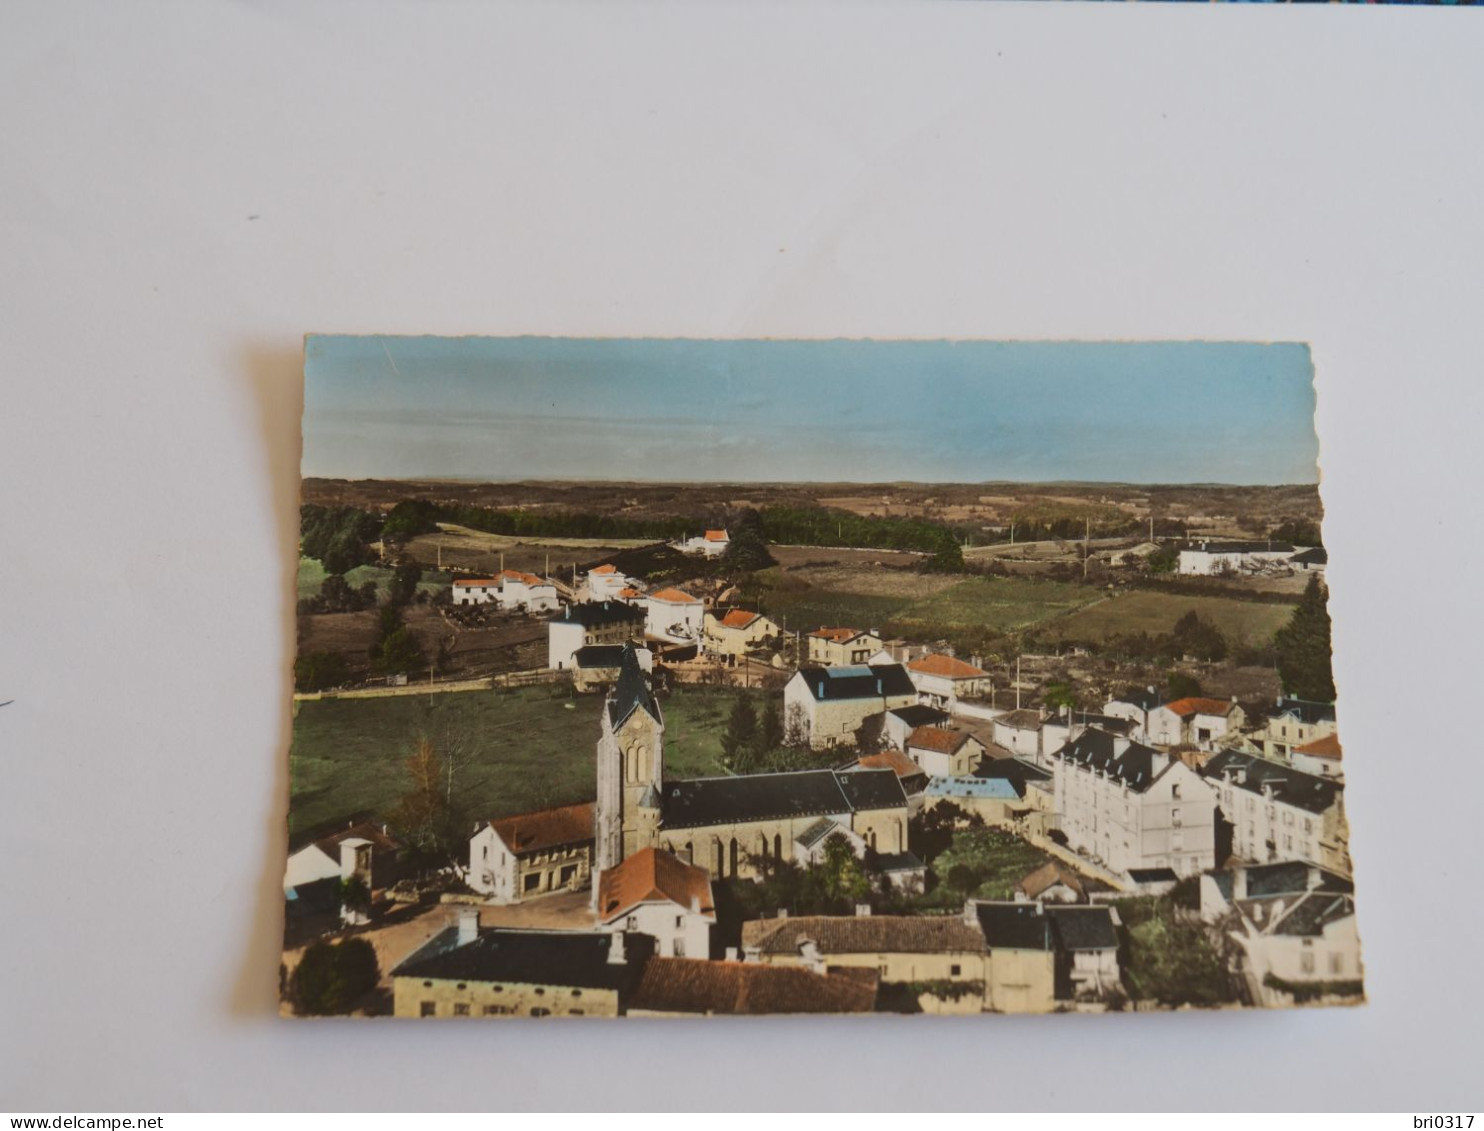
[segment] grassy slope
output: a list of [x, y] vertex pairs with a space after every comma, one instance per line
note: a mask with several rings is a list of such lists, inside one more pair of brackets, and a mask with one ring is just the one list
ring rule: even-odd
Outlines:
[[1197, 597], [1148, 591], [1140, 591], [1118, 597], [1072, 614], [1047, 627], [1048, 634], [1064, 640], [1099, 641], [1113, 635], [1143, 632], [1153, 634], [1168, 633], [1178, 618], [1192, 609], [1215, 625], [1233, 645], [1257, 645], [1265, 642], [1291, 617], [1292, 605], [1261, 603], [1221, 597]]
[[[318, 595], [326, 574], [319, 560], [300, 557], [297, 574], [297, 597], [301, 599]], [[354, 591], [369, 580], [377, 582], [379, 598], [385, 599], [393, 570], [379, 566], [361, 565], [345, 573], [346, 581]], [[425, 568], [423, 578], [418, 588], [431, 594], [449, 586], [452, 576]]]
[[[423, 730], [449, 727], [467, 736], [475, 754], [456, 779], [456, 789], [471, 819], [498, 816], [589, 799], [595, 795], [595, 752], [602, 700], [597, 696], [555, 697], [550, 686], [509, 691], [450, 693], [437, 696], [430, 714], [429, 696], [401, 696], [378, 699], [306, 701], [298, 704], [291, 747], [291, 829], [310, 828], [367, 809], [385, 814], [405, 790], [403, 764]], [[690, 687], [665, 698], [667, 776], [698, 776], [719, 773], [719, 737], [736, 693]]]

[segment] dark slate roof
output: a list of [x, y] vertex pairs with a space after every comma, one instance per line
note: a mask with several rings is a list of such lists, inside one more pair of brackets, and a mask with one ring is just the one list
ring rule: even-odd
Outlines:
[[1051, 919], [1056, 938], [1062, 950], [1077, 951], [1117, 949], [1118, 940], [1111, 909], [1106, 907], [1084, 907], [1052, 905], [1046, 907], [1046, 914]]
[[1014, 729], [1039, 729], [1045, 720], [1039, 711], [1028, 709], [1022, 709], [1003, 713], [996, 717], [992, 722]]
[[1314, 547], [1295, 554], [1289, 560], [1301, 564], [1320, 565], [1327, 565], [1328, 559], [1327, 550], [1322, 547]]
[[1128, 875], [1136, 885], [1141, 885], [1168, 882], [1172, 883], [1178, 881], [1178, 876], [1172, 868], [1166, 868], [1129, 869]]
[[850, 771], [818, 770], [667, 781], [664, 785], [662, 825], [670, 829], [818, 815], [843, 814], [859, 810], [905, 807], [907, 801], [895, 773], [890, 769]]
[[1209, 541], [1194, 543], [1186, 547], [1187, 549], [1212, 553], [1259, 553], [1266, 552], [1291, 554], [1296, 550], [1292, 544], [1283, 542], [1253, 540], [1255, 541]]
[[1117, 751], [1118, 744], [1125, 741], [1104, 731], [1089, 728], [1059, 750], [1052, 756], [1100, 772], [1135, 792], [1145, 792], [1169, 763], [1151, 748], [1135, 742], [1128, 742], [1121, 755]]
[[898, 718], [909, 727], [914, 729], [919, 726], [933, 725], [950, 720], [948, 712], [922, 704], [913, 704], [893, 709], [888, 713]]
[[608, 669], [621, 667], [623, 645], [587, 645], [577, 650], [572, 657], [577, 667], [591, 669]]
[[1052, 775], [1049, 771], [1014, 757], [995, 759], [982, 759], [979, 765], [974, 771], [973, 776], [983, 779], [1000, 779], [1008, 781], [1019, 797], [1024, 798], [1028, 783], [1035, 781], [1046, 781], [1051, 779]]
[[1300, 808], [1315, 814], [1322, 814], [1332, 806], [1344, 787], [1331, 779], [1317, 777], [1250, 754], [1227, 750], [1216, 754], [1201, 771], [1209, 780], [1224, 781], [1229, 773], [1233, 787], [1262, 796], [1266, 786], [1271, 788], [1274, 800]]
[[629, 932], [624, 935], [625, 963], [609, 963], [611, 937], [608, 933], [585, 931], [526, 930], [503, 928], [481, 930], [474, 941], [459, 946], [457, 925], [442, 932], [391, 971], [394, 976], [452, 980], [615, 989], [624, 992], [635, 984], [645, 962], [654, 955], [655, 941], [651, 936]]
[[[1125, 718], [1081, 711], [1071, 713], [1075, 725], [1093, 727], [1123, 734], [1127, 734], [1134, 726], [1133, 722]], [[1067, 717], [1064, 713], [1047, 718], [1042, 725], [1067, 726]]]
[[641, 667], [632, 644], [624, 644], [622, 648], [619, 676], [607, 702], [611, 720], [616, 729], [637, 709], [643, 709], [658, 721], [661, 717], [657, 703], [651, 691], [648, 679]]
[[911, 851], [897, 853], [879, 854], [874, 858], [874, 866], [878, 872], [915, 871], [925, 868], [924, 862]]
[[916, 690], [904, 666], [895, 663], [870, 666], [862, 665], [829, 668], [819, 667], [803, 667], [798, 674], [803, 677], [811, 695], [817, 701], [831, 701], [881, 698], [887, 696], [916, 695]]
[[618, 601], [580, 603], [565, 606], [560, 613], [552, 617], [550, 621], [577, 623], [589, 628], [619, 623], [643, 623], [647, 616], [643, 609]]
[[1138, 688], [1130, 687], [1120, 694], [1114, 697], [1111, 701], [1130, 704], [1144, 711], [1152, 710], [1162, 705], [1165, 697], [1153, 688]]
[[976, 916], [987, 947], [992, 951], [999, 949], [1049, 951], [1054, 948], [1051, 921], [1044, 913], [1041, 905], [1033, 902], [982, 902], [975, 905]]
[[1278, 719], [1286, 716], [1295, 718], [1301, 722], [1312, 725], [1322, 721], [1334, 721], [1336, 717], [1335, 704], [1283, 697], [1279, 697], [1275, 709], [1270, 713], [1269, 718]]
[[[1298, 894], [1310, 890], [1310, 869], [1318, 870], [1318, 883], [1315, 890], [1344, 893], [1353, 892], [1353, 883], [1338, 874], [1302, 861], [1289, 861], [1245, 867], [1247, 899], [1259, 899]], [[1231, 880], [1229, 872], [1227, 883], [1222, 889], [1227, 898], [1231, 898]]]
[[1325, 926], [1354, 914], [1354, 902], [1351, 896], [1338, 893], [1316, 891], [1300, 899], [1273, 929], [1275, 935], [1314, 937], [1322, 936]]

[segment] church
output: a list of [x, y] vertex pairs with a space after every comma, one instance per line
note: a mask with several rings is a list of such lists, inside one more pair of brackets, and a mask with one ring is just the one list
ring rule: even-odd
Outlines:
[[827, 769], [668, 781], [664, 774], [664, 717], [632, 645], [626, 645], [616, 685], [605, 701], [597, 750], [597, 797], [594, 814], [594, 873], [601, 874], [646, 847], [662, 848], [689, 862], [705, 867], [714, 878], [758, 878], [757, 860], [794, 859], [828, 835], [832, 824], [847, 834], [847, 839], [885, 854], [905, 852], [907, 845], [908, 804], [896, 774], [892, 769]]

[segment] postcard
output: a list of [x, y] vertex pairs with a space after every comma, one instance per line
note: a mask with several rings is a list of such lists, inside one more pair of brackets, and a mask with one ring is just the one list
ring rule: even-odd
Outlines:
[[283, 1014], [439, 1018], [681, 1017], [766, 1014], [1104, 1013], [1359, 1004], [1364, 995], [1330, 643], [1311, 353], [1300, 343], [463, 338], [310, 335], [307, 345], [282, 999]]

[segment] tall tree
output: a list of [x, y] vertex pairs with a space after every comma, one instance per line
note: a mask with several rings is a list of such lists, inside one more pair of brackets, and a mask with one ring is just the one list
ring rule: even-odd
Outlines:
[[421, 872], [435, 871], [458, 864], [465, 844], [462, 825], [449, 788], [447, 767], [429, 739], [418, 740], [415, 752], [404, 764], [409, 787], [390, 816], [389, 823], [402, 844], [407, 860]]
[[1331, 620], [1327, 607], [1327, 590], [1316, 574], [1311, 576], [1303, 596], [1288, 622], [1275, 636], [1279, 674], [1285, 689], [1289, 694], [1302, 699], [1331, 703], [1336, 695], [1332, 671]]
[[744, 692], [738, 695], [728, 719], [721, 741], [724, 765], [735, 771], [745, 772], [756, 755], [758, 729], [756, 715], [751, 696]]

